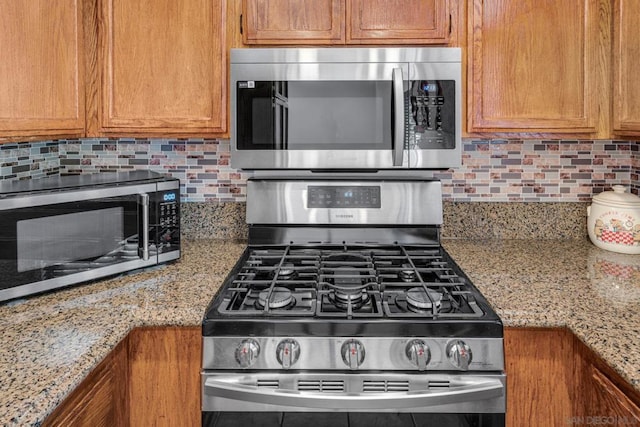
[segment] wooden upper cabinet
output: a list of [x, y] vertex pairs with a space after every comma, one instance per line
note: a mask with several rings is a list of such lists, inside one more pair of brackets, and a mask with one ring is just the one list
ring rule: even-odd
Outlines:
[[640, 39], [638, 31], [638, 23], [640, 19], [640, 3], [636, 0], [616, 0], [613, 18], [614, 25], [613, 64], [613, 133], [623, 135], [640, 135], [640, 80], [636, 74], [640, 68]]
[[80, 136], [84, 131], [84, 67], [83, 58], [82, 0], [37, 0], [19, 1], [1, 0], [0, 5], [0, 139], [13, 136], [59, 135]]
[[448, 42], [451, 26], [447, 0], [347, 0], [347, 37], [346, 42], [350, 44], [409, 44], [444, 43]]
[[155, 134], [159, 133], [203, 135], [226, 131], [226, 67], [224, 18], [226, 11], [226, 2], [210, 0], [103, 0], [100, 12], [99, 25], [99, 59], [101, 74], [100, 128], [102, 132]]
[[451, 29], [449, 6], [449, 0], [243, 0], [243, 40], [245, 44], [280, 44], [301, 45], [306, 44], [317, 45], [330, 44], [334, 45], [349, 44], [445, 44], [449, 42]]
[[598, 110], [609, 111], [609, 90], [605, 85], [608, 67], [610, 7], [607, 0], [575, 0], [569, 1], [543, 0], [473, 0], [473, 10], [469, 10], [468, 110], [467, 115], [469, 132], [503, 132], [596, 134], [603, 120]]
[[243, 0], [243, 41], [247, 44], [327, 44], [344, 43], [345, 38], [344, 17], [344, 0]]

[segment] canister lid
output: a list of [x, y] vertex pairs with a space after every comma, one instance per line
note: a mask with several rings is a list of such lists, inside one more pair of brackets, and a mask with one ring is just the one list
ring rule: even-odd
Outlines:
[[593, 197], [593, 202], [606, 206], [611, 206], [627, 208], [640, 208], [640, 197], [626, 191], [626, 187], [622, 185], [615, 185], [611, 187], [613, 191], [605, 191]]

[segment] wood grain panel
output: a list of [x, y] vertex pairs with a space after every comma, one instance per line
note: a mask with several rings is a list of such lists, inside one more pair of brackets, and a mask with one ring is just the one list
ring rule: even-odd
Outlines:
[[603, 105], [608, 111], [608, 90], [604, 87], [609, 69], [608, 51], [610, 8], [607, 1], [595, 0], [579, 0], [568, 2], [558, 2], [554, 0], [497, 0], [489, 2], [474, 0], [469, 21], [469, 38], [468, 123], [469, 132], [490, 132], [595, 133], [600, 122], [599, 109]]
[[244, 42], [248, 44], [341, 44], [345, 41], [344, 24], [344, 0], [243, 0]]
[[640, 135], [640, 80], [637, 75], [637, 71], [640, 67], [640, 35], [638, 31], [638, 22], [640, 22], [640, 3], [636, 0], [615, 0], [615, 5], [613, 22], [614, 34], [613, 61], [613, 132], [622, 135]]
[[570, 333], [563, 329], [531, 329], [505, 328], [505, 359], [507, 379], [507, 426], [562, 426], [574, 413], [572, 400], [574, 387], [573, 362], [573, 343]]
[[32, 0], [26, 1], [0, 0], [0, 138], [14, 136], [70, 134], [80, 136], [84, 131], [84, 66], [82, 58], [83, 47], [82, 0]]
[[131, 403], [129, 426], [147, 425], [179, 427], [200, 425], [201, 421], [200, 377], [202, 340], [200, 327], [160, 327], [158, 328], [140, 328], [133, 331], [130, 337], [129, 359], [130, 363], [130, 388], [129, 399]]
[[226, 1], [198, 0], [105, 0], [99, 19], [100, 59], [102, 69], [101, 100], [102, 131], [157, 132], [193, 133], [222, 132], [226, 130], [226, 68], [224, 18], [226, 14]]
[[449, 0], [347, 0], [347, 44], [416, 44], [439, 43], [443, 44], [448, 42], [450, 33]]
[[126, 395], [127, 378], [126, 374], [127, 364], [127, 339], [125, 338], [87, 377], [71, 394], [43, 423], [43, 427], [53, 426], [68, 427], [99, 427], [126, 426], [128, 421]]

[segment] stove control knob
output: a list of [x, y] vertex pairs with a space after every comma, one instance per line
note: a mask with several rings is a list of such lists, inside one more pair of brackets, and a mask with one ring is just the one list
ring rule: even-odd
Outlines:
[[463, 341], [459, 340], [455, 340], [448, 343], [446, 351], [447, 356], [450, 362], [456, 367], [461, 370], [468, 370], [468, 367], [472, 360], [472, 352], [470, 347]]
[[251, 339], [243, 340], [237, 348], [235, 352], [236, 361], [240, 364], [241, 367], [245, 368], [249, 367], [254, 364], [258, 357], [260, 352], [260, 347], [257, 341]]
[[300, 348], [299, 344], [296, 340], [290, 339], [286, 339], [281, 341], [278, 345], [276, 349], [276, 357], [278, 361], [284, 369], [289, 369], [291, 365], [295, 364], [298, 359], [300, 355]]
[[423, 371], [426, 370], [426, 367], [430, 360], [431, 355], [428, 347], [425, 341], [416, 339], [409, 342], [406, 347], [405, 351], [406, 355], [413, 364], [416, 365], [419, 371]]
[[354, 370], [358, 368], [363, 362], [365, 358], [365, 350], [364, 346], [360, 341], [352, 339], [345, 342], [342, 346], [341, 350], [342, 358], [344, 362], [350, 369]]

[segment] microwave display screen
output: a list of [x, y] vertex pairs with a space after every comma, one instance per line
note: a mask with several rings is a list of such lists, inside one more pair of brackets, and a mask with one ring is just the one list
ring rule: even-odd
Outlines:
[[307, 208], [381, 208], [380, 191], [380, 186], [309, 186], [307, 193]]
[[17, 221], [17, 272], [36, 270], [67, 262], [99, 257], [116, 249], [124, 237], [123, 225], [124, 221], [124, 210], [121, 206], [111, 208], [49, 216]]

